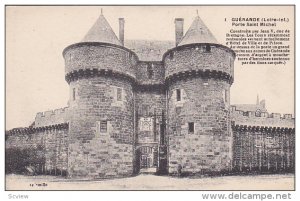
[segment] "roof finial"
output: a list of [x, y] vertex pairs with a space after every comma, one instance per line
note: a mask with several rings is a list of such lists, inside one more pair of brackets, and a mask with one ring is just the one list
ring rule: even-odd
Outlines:
[[198, 8], [196, 11], [198, 17], [199, 17]]
[[101, 8], [101, 15], [103, 15], [103, 8]]
[[257, 94], [257, 98], [256, 105], [259, 105], [259, 94]]

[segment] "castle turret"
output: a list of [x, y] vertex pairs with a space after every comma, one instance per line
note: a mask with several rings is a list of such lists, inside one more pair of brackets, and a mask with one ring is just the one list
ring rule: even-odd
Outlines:
[[81, 42], [68, 46], [63, 52], [65, 63], [66, 80], [69, 84], [70, 88], [70, 98], [69, 102], [70, 112], [70, 131], [68, 171], [70, 176], [83, 176], [97, 178], [109, 177], [128, 176], [133, 173], [133, 146], [134, 120], [133, 116], [134, 112], [133, 103], [133, 85], [135, 78], [135, 65], [138, 60], [136, 54], [123, 46], [116, 36], [102, 13]]
[[213, 35], [201, 19], [197, 16], [177, 47], [166, 52], [163, 59], [165, 67], [165, 72], [167, 88], [167, 122], [168, 142], [169, 146], [168, 155], [169, 173], [177, 173], [178, 167], [182, 167], [182, 172], [194, 173], [217, 172], [226, 171], [231, 168], [232, 152], [232, 136], [230, 128], [230, 87], [233, 82], [233, 66], [235, 57], [235, 53], [229, 48], [219, 44]]

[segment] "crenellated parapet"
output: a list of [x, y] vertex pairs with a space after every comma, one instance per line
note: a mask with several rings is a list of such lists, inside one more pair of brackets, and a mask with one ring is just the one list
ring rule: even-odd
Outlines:
[[230, 75], [224, 72], [220, 71], [206, 69], [202, 70], [203, 69], [200, 69], [196, 70], [188, 70], [175, 73], [167, 77], [166, 78], [166, 83], [167, 85], [175, 81], [189, 78], [193, 78], [214, 79], [222, 80], [230, 84], [230, 86], [233, 82], [233, 76]]
[[274, 133], [289, 134], [295, 133], [295, 128], [281, 127], [263, 126], [258, 126], [240, 125], [232, 123], [232, 129], [233, 131], [242, 132], [256, 132], [271, 133], [276, 134]]
[[42, 112], [38, 112], [36, 116], [37, 117], [41, 118], [42, 117], [50, 117], [52, 115], [57, 115], [62, 114], [66, 112], [67, 112], [68, 108], [69, 107], [63, 107], [65, 108], [61, 108], [53, 110], [46, 111]]
[[62, 124], [57, 124], [53, 125], [38, 127], [32, 127], [16, 128], [9, 130], [4, 133], [7, 135], [22, 134], [26, 135], [27, 134], [33, 134], [33, 133], [46, 131], [57, 130], [67, 129], [69, 128], [69, 124], [67, 123], [60, 123]]
[[134, 76], [129, 75], [112, 70], [106, 69], [87, 68], [85, 69], [83, 69], [75, 70], [67, 74], [66, 73], [65, 80], [69, 83], [73, 81], [76, 81], [80, 79], [85, 79], [103, 76], [105, 77], [109, 77], [117, 79], [127, 80], [131, 82], [132, 83], [136, 83], [136, 80]]
[[58, 109], [41, 112], [37, 113], [35, 119], [35, 127], [46, 126], [54, 124], [58, 124], [63, 123], [68, 121], [69, 117], [69, 108], [67, 107], [63, 107], [65, 108], [60, 108]]
[[219, 44], [194, 43], [177, 47], [169, 50], [164, 54], [163, 59], [165, 67], [165, 75], [167, 80], [177, 78], [182, 78], [178, 75], [191, 76], [199, 75], [201, 76], [205, 76], [208, 78], [215, 78], [226, 79], [231, 85], [233, 81], [233, 70], [235, 55], [234, 51], [227, 47]]
[[133, 52], [125, 47], [113, 44], [98, 42], [82, 42], [71, 45], [64, 49], [63, 54], [65, 61], [65, 67], [66, 79], [68, 83], [74, 79], [83, 78], [88, 75], [94, 76], [95, 75], [106, 75], [102, 73], [111, 72], [117, 74], [122, 74], [131, 78], [135, 78], [136, 76], [135, 70], [138, 59], [137, 55]]
[[281, 115], [280, 113], [272, 113], [256, 111], [244, 111], [238, 110], [233, 106], [231, 106], [231, 119], [236, 123], [234, 124], [253, 126], [257, 126], [278, 127], [283, 127], [294, 128], [295, 126], [295, 120], [292, 114], [285, 114]]
[[161, 84], [159, 85], [164, 85], [165, 81], [165, 71], [164, 66], [162, 61], [139, 61], [137, 65], [136, 76], [137, 83], [140, 85], [156, 85]]

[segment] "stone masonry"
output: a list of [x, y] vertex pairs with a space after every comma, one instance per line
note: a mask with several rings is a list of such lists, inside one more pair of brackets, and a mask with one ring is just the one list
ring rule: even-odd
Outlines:
[[[184, 18], [175, 18], [175, 42], [163, 41], [124, 41], [124, 19], [120, 18], [119, 39], [115, 34], [102, 13], [82, 41], [66, 47], [63, 52], [65, 63], [65, 78], [69, 86], [69, 96], [68, 107], [44, 112], [37, 113], [34, 123], [27, 128], [16, 128], [6, 132], [6, 153], [19, 153], [23, 151], [28, 153], [26, 167], [32, 166], [38, 174], [62, 175], [71, 178], [87, 178], [91, 179], [125, 177], [149, 171], [159, 174], [180, 174], [193, 175], [220, 174], [232, 172], [267, 172], [294, 171], [295, 161], [295, 137], [294, 118], [289, 114], [282, 115], [275, 113], [269, 114], [264, 100], [254, 104], [230, 105], [230, 88], [234, 81], [234, 68], [235, 52], [219, 43], [198, 15], [185, 34], [183, 28]], [[11, 168], [19, 156], [6, 155], [6, 162]]]

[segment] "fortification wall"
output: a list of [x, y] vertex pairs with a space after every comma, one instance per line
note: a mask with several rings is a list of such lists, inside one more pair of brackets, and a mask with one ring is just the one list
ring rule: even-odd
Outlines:
[[234, 142], [233, 151], [234, 161], [233, 165], [235, 171], [244, 171], [249, 172], [253, 171], [264, 172], [293, 172], [295, 166], [294, 162], [295, 158], [295, 120], [290, 113], [282, 115], [278, 113], [272, 113], [270, 114], [266, 112], [242, 111], [238, 110], [233, 106], [231, 106], [232, 126]]
[[97, 70], [103, 69], [110, 70], [131, 76], [131, 77], [135, 78], [135, 66], [138, 60], [137, 56], [131, 51], [121, 47], [107, 44], [99, 43], [80, 43], [69, 46], [65, 49], [63, 54], [65, 61], [65, 70], [66, 74], [76, 71], [88, 69], [99, 69]]
[[[68, 165], [68, 124], [64, 123], [65, 124], [60, 124], [48, 126], [32, 128], [27, 128], [15, 129], [8, 131], [7, 130], [5, 143], [6, 147], [6, 151], [13, 150], [18, 150], [22, 151], [26, 150], [29, 155], [30, 165], [35, 167], [36, 171], [41, 174], [52, 174], [59, 175], [66, 174]], [[19, 160], [17, 159], [13, 159], [8, 155], [8, 160]]]
[[42, 131], [36, 131], [33, 133], [25, 133], [24, 129], [14, 129], [6, 132], [6, 139], [5, 141], [6, 145], [6, 149], [14, 148], [15, 149], [35, 149], [42, 145], [43, 145], [44, 140], [44, 136]]
[[139, 62], [137, 66], [136, 77], [138, 84], [143, 85], [160, 85], [164, 84], [165, 78], [165, 76], [164, 67], [162, 62]]
[[249, 111], [243, 111], [237, 110], [232, 105], [231, 109], [231, 113], [232, 121], [237, 125], [259, 126], [276, 127], [283, 127], [294, 128], [295, 126], [295, 120], [292, 116], [291, 114], [286, 114], [282, 115], [279, 113], [272, 113], [270, 114], [266, 112], [257, 113]]
[[70, 82], [70, 90], [75, 91], [74, 98], [69, 101], [70, 105], [70, 117], [69, 172], [72, 177], [81, 176], [95, 178], [129, 176], [133, 171], [133, 113], [134, 115], [133, 100], [132, 83], [128, 80], [102, 76], [87, 79], [81, 79], [76, 82]]
[[64, 108], [61, 108], [59, 109], [42, 112], [37, 113], [36, 117], [35, 118], [35, 127], [39, 127], [58, 124], [64, 123], [69, 121], [69, 108], [67, 107]]
[[234, 171], [255, 172], [293, 172], [295, 167], [295, 128], [279, 127], [249, 126], [243, 125], [232, 125], [234, 141], [233, 153], [234, 159], [233, 165]]
[[[229, 105], [229, 99], [225, 99], [224, 92], [229, 90], [230, 84], [221, 80], [194, 78], [188, 78], [175, 82], [169, 86], [168, 93], [168, 122], [169, 126], [168, 130], [169, 142], [169, 173], [176, 173], [178, 165], [182, 165], [182, 172], [198, 173], [228, 171], [231, 167], [232, 153], [231, 147], [232, 145], [232, 138], [230, 130]], [[181, 100], [178, 102], [177, 90], [180, 90], [181, 96]], [[193, 132], [190, 131], [189, 122], [194, 124]]]
[[234, 53], [227, 48], [217, 47], [211, 44], [211, 50], [206, 52], [206, 45], [202, 44], [203, 45], [197, 45], [183, 47], [179, 47], [174, 50], [170, 51], [166, 54], [164, 58], [165, 69], [165, 76], [168, 77], [174, 74], [177, 74], [181, 72], [195, 70], [195, 71], [200, 70], [204, 71], [207, 70], [213, 71], [214, 70], [223, 72], [233, 77], [234, 55]]

